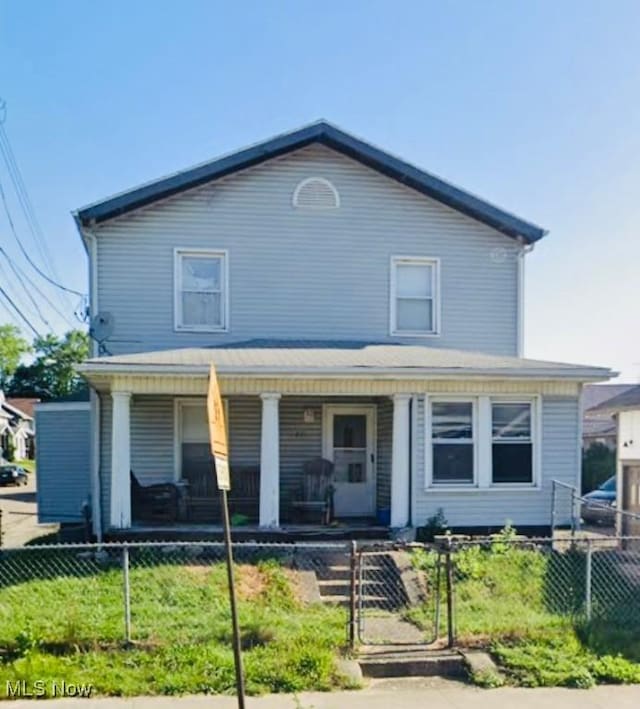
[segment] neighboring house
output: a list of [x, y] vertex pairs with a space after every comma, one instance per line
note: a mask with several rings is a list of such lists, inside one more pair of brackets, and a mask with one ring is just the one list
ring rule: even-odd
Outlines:
[[89, 258], [91, 318], [96, 352], [80, 369], [93, 389], [91, 479], [95, 530], [112, 532], [133, 527], [130, 469], [142, 484], [187, 480], [188, 500], [176, 525], [215, 520], [215, 492], [209, 455], [205, 405], [209, 364], [216, 363], [229, 422], [231, 470], [236, 486], [247, 469], [259, 470], [254, 522], [271, 531], [294, 520], [303, 485], [304, 463], [321, 455], [335, 462], [334, 501], [337, 521], [381, 522], [393, 528], [422, 525], [441, 508], [451, 527], [481, 530], [500, 527], [509, 519], [522, 530], [548, 527], [553, 478], [579, 486], [582, 383], [609, 379], [609, 369], [522, 359], [524, 255], [546, 234], [543, 230], [322, 121], [84, 208], [74, 215]]
[[632, 512], [639, 517], [623, 516], [618, 520], [619, 531], [624, 534], [640, 536], [640, 385], [635, 385], [595, 407], [591, 411], [613, 416], [617, 430], [617, 503], [623, 511]]
[[[35, 433], [33, 416], [27, 412], [37, 400], [31, 399], [7, 399], [2, 391], [0, 391], [0, 459], [8, 460], [12, 453], [13, 460], [22, 460], [34, 457], [34, 441]], [[26, 402], [31, 402], [30, 406]]]
[[616, 450], [616, 443], [617, 431], [615, 417], [610, 411], [601, 409], [602, 404], [635, 387], [631, 384], [597, 384], [593, 385], [585, 385], [582, 398], [583, 414], [583, 449], [587, 449], [596, 443], [601, 443], [612, 450]]

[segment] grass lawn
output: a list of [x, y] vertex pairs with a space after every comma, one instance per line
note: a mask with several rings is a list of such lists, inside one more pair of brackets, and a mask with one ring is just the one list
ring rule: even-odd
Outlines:
[[[123, 646], [122, 571], [117, 567], [94, 573], [88, 567], [85, 576], [71, 575], [27, 581], [0, 589], [0, 692], [8, 680], [53, 680], [92, 684], [98, 694], [113, 695], [204, 693], [230, 693], [235, 687], [225, 566], [221, 564], [165, 564], [130, 568], [133, 646]], [[318, 604], [304, 605], [296, 598], [291, 574], [271, 560], [252, 565], [238, 565], [237, 577], [247, 691], [251, 693], [274, 692], [293, 692], [306, 689], [328, 690], [346, 684], [335, 670], [335, 659], [345, 641], [344, 611]]]
[[[585, 623], [583, 613], [585, 580], [583, 556], [571, 552], [553, 553], [498, 542], [487, 547], [474, 546], [455, 552], [455, 618], [458, 644], [462, 646], [487, 648], [504, 670], [504, 677], [486, 676], [476, 678], [479, 684], [494, 686], [505, 682], [527, 686], [567, 686], [586, 687], [598, 683], [640, 682], [640, 610], [637, 591], [619, 579], [611, 565], [594, 561], [593, 572], [594, 596], [600, 599], [609, 598], [597, 621]], [[419, 551], [414, 558], [415, 565], [432, 575], [435, 559], [434, 553]], [[411, 620], [427, 629], [432, 619], [432, 608], [426, 607], [409, 613]]]

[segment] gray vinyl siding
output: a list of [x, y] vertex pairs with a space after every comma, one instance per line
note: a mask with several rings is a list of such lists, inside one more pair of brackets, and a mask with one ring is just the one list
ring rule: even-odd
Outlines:
[[[106, 346], [113, 353], [225, 344], [259, 337], [357, 340], [425, 343], [429, 345], [508, 355], [517, 353], [517, 245], [512, 239], [327, 148], [314, 145], [95, 227], [98, 249], [98, 310], [113, 313], [116, 328]], [[228, 249], [230, 284], [230, 324], [228, 333], [191, 333], [174, 331], [174, 248]], [[392, 255], [436, 257], [441, 260], [441, 336], [426, 339], [389, 336], [389, 291], [390, 259]], [[292, 192], [302, 179], [315, 175], [330, 179], [340, 194], [341, 208], [327, 211], [293, 209]]]
[[90, 477], [90, 452], [91, 432], [89, 404], [86, 409], [78, 410], [77, 408], [66, 410], [58, 408], [47, 410], [46, 406], [40, 407], [36, 410], [36, 451], [38, 519], [39, 523], [77, 523], [83, 520], [82, 505], [90, 499], [91, 488]]
[[[580, 460], [579, 455], [579, 400], [574, 397], [544, 397], [542, 401], [542, 447], [541, 454], [542, 482], [540, 490], [507, 491], [503, 490], [439, 491], [432, 489], [425, 490], [425, 456], [424, 397], [419, 397], [415, 435], [417, 463], [412, 485], [415, 492], [415, 526], [421, 526], [441, 508], [450, 526], [498, 526], [510, 521], [515, 525], [550, 525], [552, 480], [556, 479], [570, 485], [579, 485]], [[558, 524], [566, 524], [570, 521], [571, 500], [569, 491], [558, 491]]]

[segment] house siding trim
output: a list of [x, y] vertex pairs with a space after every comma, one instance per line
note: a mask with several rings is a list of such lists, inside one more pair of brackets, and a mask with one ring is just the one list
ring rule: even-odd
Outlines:
[[[396, 393], [414, 393], [428, 391], [433, 394], [480, 395], [532, 394], [578, 396], [580, 383], [569, 380], [558, 380], [518, 379], [508, 380], [461, 377], [457, 380], [422, 378], [393, 379], [373, 378], [366, 379], [346, 378], [298, 378], [260, 377], [252, 378], [225, 376], [219, 373], [220, 388], [223, 395], [251, 395], [273, 390], [285, 394], [296, 394], [350, 396], [355, 394], [370, 395], [390, 395]], [[135, 394], [206, 395], [208, 383], [207, 376], [190, 376], [168, 375], [144, 376], [121, 375], [96, 379], [95, 384], [103, 391], [127, 391]]]

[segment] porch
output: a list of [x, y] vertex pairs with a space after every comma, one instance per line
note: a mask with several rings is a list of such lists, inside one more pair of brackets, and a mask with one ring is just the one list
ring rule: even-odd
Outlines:
[[[271, 540], [306, 536], [339, 539], [366, 536], [380, 538], [389, 527], [403, 527], [409, 523], [410, 395], [404, 393], [387, 396], [300, 396], [267, 391], [257, 395], [228, 395], [223, 397], [228, 425], [232, 484], [230, 510], [237, 534], [251, 538], [268, 533]], [[172, 396], [115, 391], [101, 395], [102, 447], [101, 451], [103, 527], [116, 536], [165, 536], [170, 528], [172, 538], [216, 538], [221, 532], [221, 499], [216, 487], [209, 448], [205, 398], [201, 396]], [[317, 514], [299, 509], [304, 498], [305, 464], [320, 457], [334, 463], [331, 524], [321, 524]], [[175, 485], [179, 499], [174, 513], [147, 514], [135, 497], [136, 480], [144, 490], [151, 485]]]

